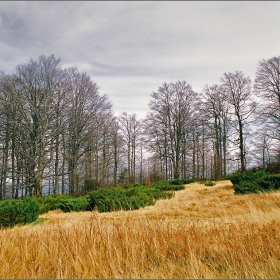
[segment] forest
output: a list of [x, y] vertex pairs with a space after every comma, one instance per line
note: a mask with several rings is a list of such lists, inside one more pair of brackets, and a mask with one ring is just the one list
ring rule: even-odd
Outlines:
[[0, 73], [0, 199], [13, 198], [22, 198], [26, 196], [42, 196], [50, 194], [63, 194], [82, 195], [96, 188], [116, 186], [120, 184], [154, 182], [161, 180], [198, 178], [218, 180], [236, 171], [243, 172], [250, 170], [266, 169], [273, 173], [280, 172], [280, 148], [279, 144], [280, 114], [280, 56], [260, 60], [256, 68], [255, 80], [253, 81], [241, 71], [223, 73], [217, 84], [205, 85], [201, 92], [195, 92], [186, 80], [163, 84], [150, 94], [149, 111], [144, 119], [138, 119], [136, 115], [125, 112], [116, 116], [112, 109], [112, 105], [108, 97], [99, 93], [98, 81], [94, 82], [88, 73], [79, 71], [77, 67], [64, 68], [59, 57], [42, 55], [36, 60], [30, 59], [29, 63], [18, 65], [12, 73]]

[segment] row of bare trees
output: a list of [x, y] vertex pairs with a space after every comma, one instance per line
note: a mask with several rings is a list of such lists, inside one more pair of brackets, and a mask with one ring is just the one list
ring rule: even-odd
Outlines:
[[218, 179], [230, 172], [238, 170], [244, 172], [249, 166], [268, 167], [280, 158], [279, 148], [280, 116], [280, 57], [274, 57], [267, 60], [260, 61], [256, 74], [256, 78], [253, 86], [250, 78], [241, 71], [237, 71], [230, 73], [224, 73], [220, 80], [220, 84], [206, 85], [200, 94], [195, 93], [187, 82], [183, 81], [168, 84], [164, 83], [158, 90], [151, 95], [152, 99], [149, 105], [152, 112], [147, 115], [146, 122], [149, 140], [149, 148], [157, 159], [157, 170], [164, 179], [191, 177], [195, 178], [208, 177]]
[[[13, 74], [1, 74], [1, 94], [0, 98], [1, 114], [1, 153], [2, 159], [0, 185], [0, 198], [6, 197], [8, 188], [12, 197], [17, 197], [29, 194], [36, 195], [42, 195], [42, 186], [47, 183], [54, 193], [63, 192], [79, 193], [80, 181], [79, 177], [94, 177], [97, 181], [106, 182], [109, 172], [109, 158], [113, 153], [114, 146], [112, 144], [116, 121], [111, 111], [111, 105], [106, 96], [99, 95], [97, 86], [86, 73], [81, 73], [75, 68], [62, 69], [60, 60], [51, 55], [50, 57], [40, 56], [38, 61], [30, 60], [28, 64], [19, 65]], [[91, 161], [94, 156], [97, 161]]]
[[266, 167], [276, 162], [279, 157], [280, 107], [280, 56], [259, 62], [254, 83], [242, 72], [224, 73], [219, 84], [204, 87], [201, 93], [194, 92], [190, 84], [185, 81], [161, 85], [156, 92], [151, 93], [150, 111], [144, 120], [138, 120], [136, 115], [124, 113], [116, 117], [111, 109], [111, 104], [106, 95], [100, 95], [98, 87], [87, 73], [82, 73], [76, 68], [62, 68], [60, 60], [52, 55], [48, 57], [41, 55], [37, 61], [31, 59], [27, 64], [17, 66], [14, 72], [10, 74], [0, 73], [0, 199], [11, 197], [17, 198], [29, 195], [40, 195], [48, 193], [63, 193], [80, 194], [98, 186], [114, 186], [120, 183], [144, 183], [148, 179], [153, 181], [162, 179], [181, 178], [210, 178], [219, 179], [230, 172], [238, 170], [242, 172], [253, 165]]

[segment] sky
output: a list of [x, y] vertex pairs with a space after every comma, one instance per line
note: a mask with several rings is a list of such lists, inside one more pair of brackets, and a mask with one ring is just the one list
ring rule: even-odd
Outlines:
[[113, 105], [112, 110], [117, 115], [123, 112], [134, 113], [140, 118], [144, 118], [150, 110], [148, 105], [152, 95], [164, 82], [168, 83], [186, 80], [196, 92], [201, 92], [206, 85], [218, 84], [224, 72], [242, 71], [254, 81], [256, 69], [260, 60], [280, 55], [280, 38], [279, 34], [280, 20], [280, 1], [274, 1], [25, 1], [0, 1], [0, 70], [10, 74], [19, 64], [28, 63], [31, 58], [37, 60], [40, 55], [49, 55], [54, 54], [56, 58], [60, 58], [62, 66], [67, 67], [77, 66], [80, 71], [86, 71], [98, 85], [100, 94], [106, 94]]

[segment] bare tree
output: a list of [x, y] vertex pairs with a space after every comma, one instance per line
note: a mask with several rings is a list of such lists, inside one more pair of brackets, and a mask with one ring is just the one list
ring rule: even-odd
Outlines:
[[236, 119], [236, 128], [238, 135], [236, 142], [238, 143], [240, 159], [240, 169], [243, 173], [246, 169], [246, 155], [244, 139], [244, 132], [245, 126], [254, 111], [256, 106], [255, 102], [251, 99], [251, 81], [249, 77], [245, 77], [244, 73], [240, 71], [237, 71], [233, 73], [225, 73], [221, 79], [222, 85], [225, 95], [226, 101], [231, 105], [232, 111], [230, 111]]
[[116, 186], [117, 184], [117, 176], [119, 168], [119, 166], [121, 151], [123, 144], [123, 139], [119, 132], [120, 128], [118, 123], [116, 119], [115, 118], [113, 124], [112, 122], [111, 130], [113, 139], [112, 143], [113, 151], [113, 185]]
[[[163, 84], [158, 90], [151, 95], [152, 99], [149, 104], [150, 108], [153, 112], [149, 114], [146, 121], [147, 125], [147, 129], [151, 142], [156, 144], [160, 157], [165, 159], [166, 173], [167, 171], [168, 160], [172, 161], [172, 170], [173, 178], [178, 179], [181, 175], [182, 171], [181, 168], [181, 164], [183, 157], [183, 153], [182, 148], [186, 140], [186, 136], [189, 132], [191, 126], [194, 108], [194, 104], [196, 100], [196, 95], [189, 84], [184, 81], [178, 81], [177, 83]], [[157, 128], [156, 132], [153, 128]]]
[[274, 128], [271, 132], [272, 137], [280, 141], [279, 133], [280, 131], [280, 56], [276, 57], [275, 56], [267, 60], [262, 59], [259, 63], [257, 68], [255, 81], [254, 85], [254, 89], [257, 96], [261, 98], [259, 114], [261, 116], [265, 119], [266, 123], [274, 126]]
[[118, 117], [120, 130], [121, 130], [126, 143], [127, 161], [127, 166], [129, 182], [134, 183], [135, 183], [136, 175], [136, 154], [137, 142], [139, 137], [140, 129], [141, 125], [137, 118], [135, 114], [130, 115], [125, 112]]
[[[44, 178], [44, 171], [47, 165], [51, 161], [49, 146], [49, 142], [51, 138], [51, 125], [53, 117], [53, 111], [54, 97], [58, 86], [62, 76], [61, 73], [60, 60], [55, 58], [53, 55], [49, 57], [40, 56], [37, 62], [31, 59], [29, 63], [17, 66], [16, 70], [10, 82], [10, 92], [11, 96], [16, 96], [15, 100], [21, 105], [17, 107], [16, 118], [16, 126], [18, 138], [16, 143], [22, 147], [17, 149], [20, 155], [25, 162], [27, 179], [26, 184], [29, 194], [41, 195], [42, 189], [42, 182]], [[13, 154], [12, 159], [13, 170], [15, 170], [14, 156]], [[12, 141], [12, 147], [14, 145]]]
[[97, 84], [93, 82], [88, 74], [84, 73], [80, 73], [76, 71], [72, 74], [71, 84], [69, 84], [69, 95], [70, 103], [68, 111], [67, 124], [67, 131], [66, 135], [67, 141], [67, 152], [66, 152], [68, 164], [69, 184], [70, 193], [77, 194], [79, 191], [79, 175], [78, 168], [80, 159], [84, 156], [89, 146], [89, 140], [97, 128], [96, 126], [100, 123], [98, 120], [103, 118], [106, 113], [111, 110], [111, 105], [106, 96], [107, 95], [99, 96]]
[[[0, 166], [0, 199], [6, 197], [6, 191], [10, 186], [12, 197], [28, 195], [42, 195], [44, 184], [48, 183], [48, 193], [59, 193], [60, 187], [62, 193], [67, 192], [67, 185], [71, 193], [79, 194], [79, 179], [94, 178], [106, 185], [116, 182], [118, 160], [121, 141], [115, 125], [116, 120], [111, 111], [111, 105], [106, 95], [99, 95], [97, 86], [86, 73], [79, 73], [76, 67], [63, 69], [59, 60], [52, 55], [48, 57], [41, 55], [37, 61], [31, 59], [28, 63], [17, 66], [13, 74], [7, 75], [1, 72], [0, 79], [0, 155], [2, 160]], [[133, 151], [134, 162], [136, 153], [134, 146]], [[110, 174], [114, 172], [114, 180]]]
[[226, 163], [227, 147], [228, 127], [229, 117], [228, 115], [229, 107], [221, 88], [217, 85], [209, 86], [207, 85], [203, 91], [203, 99], [204, 101], [202, 105], [201, 110], [203, 113], [205, 119], [206, 116], [206, 123], [208, 127], [213, 131], [210, 136], [214, 143], [214, 179], [220, 179], [221, 177], [226, 175]]
[[[15, 139], [17, 130], [16, 127], [16, 121], [17, 104], [15, 96], [11, 88], [11, 83], [14, 78], [10, 75], [5, 75], [2, 72], [0, 80], [0, 117], [1, 127], [0, 132], [1, 146], [2, 156], [1, 154], [2, 163], [1, 167], [0, 188], [0, 199], [5, 198], [7, 193], [7, 182], [10, 175], [10, 171], [12, 171], [12, 185], [13, 193], [14, 189], [15, 177], [14, 178], [15, 164]], [[12, 156], [12, 166], [10, 166], [10, 159]], [[11, 196], [14, 197], [14, 192]]]

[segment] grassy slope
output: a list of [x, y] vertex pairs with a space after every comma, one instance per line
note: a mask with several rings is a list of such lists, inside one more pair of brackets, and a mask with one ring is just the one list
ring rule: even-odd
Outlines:
[[0, 231], [0, 272], [1, 278], [166, 278], [280, 278], [280, 192], [239, 196], [234, 195], [232, 185], [228, 180], [219, 183], [214, 187], [209, 187], [196, 183], [186, 185], [185, 190], [177, 191], [173, 199], [157, 201], [155, 205], [138, 210], [126, 212], [122, 211], [107, 213], [64, 213], [54, 210], [40, 217], [46, 219], [42, 224], [19, 227]]

